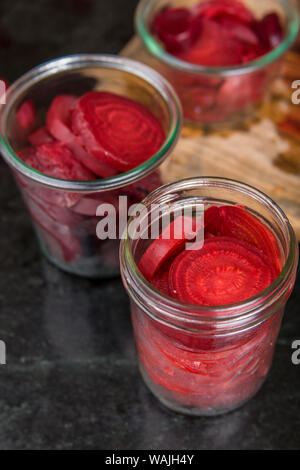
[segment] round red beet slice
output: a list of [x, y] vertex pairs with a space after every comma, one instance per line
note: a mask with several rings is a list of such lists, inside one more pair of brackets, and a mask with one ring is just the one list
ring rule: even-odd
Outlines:
[[121, 172], [132, 169], [145, 161], [158, 151], [165, 139], [163, 128], [155, 116], [145, 107], [139, 103], [127, 98], [108, 92], [93, 91], [85, 94], [78, 102], [72, 116], [72, 128], [75, 135], [79, 136], [82, 144], [89, 153], [103, 163]]
[[267, 260], [258, 249], [244, 242], [227, 237], [217, 237], [206, 240], [203, 248], [196, 251], [184, 251], [176, 257], [170, 268], [169, 277], [169, 284], [170, 294], [182, 301], [193, 304], [212, 306], [228, 305], [243, 301], [257, 294], [269, 286], [276, 276], [273, 267], [269, 265]]
[[17, 120], [20, 126], [24, 129], [30, 129], [33, 125], [35, 121], [36, 117], [36, 111], [35, 106], [32, 100], [28, 99], [29, 100], [24, 101], [18, 109], [16, 113]]
[[[161, 234], [158, 238], [153, 241], [143, 255], [138, 265], [141, 272], [147, 280], [151, 281], [156, 272], [160, 269], [165, 262], [184, 248], [185, 243], [189, 240], [191, 240], [191, 236], [197, 229], [199, 222], [195, 219], [180, 216], [175, 219]], [[192, 228], [192, 234], [188, 232], [190, 227]]]
[[154, 33], [162, 40], [167, 50], [171, 53], [179, 53], [188, 49], [196, 39], [201, 25], [196, 24], [194, 15], [187, 8], [165, 8], [156, 15], [154, 19], [153, 26]]
[[57, 142], [51, 142], [35, 147], [28, 147], [18, 152], [18, 155], [26, 164], [47, 175], [57, 178], [69, 180], [75, 180], [77, 181], [94, 179], [94, 177], [90, 171], [82, 166], [74, 157], [70, 149], [64, 144]]
[[271, 231], [256, 217], [251, 214], [242, 206], [227, 206], [215, 207], [213, 206], [206, 211], [204, 216], [205, 226], [205, 230], [215, 235], [232, 237], [250, 244], [258, 248], [269, 259], [269, 264], [275, 266], [277, 276], [281, 270], [281, 256], [279, 247], [275, 237]]
[[82, 146], [78, 139], [73, 133], [71, 129], [71, 116], [78, 100], [77, 96], [69, 95], [58, 95], [52, 102], [47, 114], [46, 122], [49, 132], [58, 140], [68, 145], [72, 152], [75, 158], [87, 168], [88, 168], [94, 173], [104, 178], [116, 175], [116, 170], [91, 156]]
[[68, 143], [74, 141], [74, 136], [71, 130], [71, 113], [75, 106], [78, 100], [77, 96], [69, 95], [58, 95], [52, 102], [49, 108], [46, 119], [46, 124], [49, 131], [56, 139], [64, 143]]

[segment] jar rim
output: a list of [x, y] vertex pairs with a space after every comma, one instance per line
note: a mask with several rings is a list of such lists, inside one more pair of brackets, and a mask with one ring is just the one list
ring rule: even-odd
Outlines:
[[[0, 137], [0, 143], [3, 157], [10, 166], [31, 180], [46, 186], [66, 191], [83, 192], [96, 192], [119, 188], [132, 183], [146, 176], [160, 165], [173, 149], [179, 137], [182, 126], [182, 114], [180, 101], [175, 91], [168, 81], [152, 68], [134, 60], [127, 58], [109, 54], [74, 54], [47, 61], [33, 68], [23, 75], [10, 86], [6, 94], [7, 102], [0, 109], [1, 130]], [[60, 179], [46, 175], [31, 167], [21, 160], [14, 151], [5, 134], [5, 123], [9, 114], [11, 106], [22, 93], [38, 82], [53, 75], [93, 66], [104, 67], [124, 71], [140, 78], [155, 88], [164, 100], [168, 108], [170, 116], [170, 125], [164, 143], [154, 155], [143, 163], [129, 171], [107, 178], [103, 178], [91, 181], [77, 181]]]
[[295, 7], [286, 0], [277, 0], [284, 10], [288, 21], [287, 28], [287, 33], [285, 39], [274, 49], [260, 57], [254, 60], [241, 65], [217, 67], [192, 64], [182, 60], [165, 51], [160, 44], [151, 33], [147, 25], [147, 21], [152, 8], [157, 0], [140, 0], [135, 13], [135, 27], [142, 41], [150, 53], [158, 59], [169, 66], [181, 71], [186, 72], [203, 75], [216, 75], [223, 77], [243, 74], [256, 71], [267, 66], [281, 57], [289, 48], [296, 38], [299, 31], [300, 24], [298, 14]]
[[[171, 320], [184, 320], [188, 323], [200, 325], [208, 325], [214, 323], [225, 326], [249, 325], [249, 322], [262, 322], [261, 316], [258, 320], [257, 313], [261, 312], [262, 305], [264, 311], [267, 304], [272, 305], [280, 296], [287, 282], [293, 274], [297, 263], [297, 243], [294, 231], [287, 217], [278, 205], [267, 195], [248, 184], [235, 180], [219, 177], [197, 177], [188, 178], [162, 186], [151, 193], [141, 202], [146, 206], [165, 191], [172, 192], [177, 192], [181, 190], [194, 189], [200, 186], [209, 186], [213, 184], [218, 187], [240, 191], [253, 196], [258, 200], [265, 203], [268, 208], [283, 222], [287, 230], [289, 247], [285, 263], [279, 275], [268, 287], [252, 297], [241, 302], [222, 306], [204, 306], [186, 303], [163, 294], [147, 281], [137, 267], [128, 235], [121, 242], [120, 252], [121, 264], [121, 271], [124, 283], [141, 306], [141, 298], [147, 298], [148, 313], [150, 304], [149, 296], [153, 298], [152, 306], [165, 306], [162, 316]], [[133, 220], [132, 216], [128, 222], [128, 227]], [[144, 292], [138, 292], [137, 287]], [[152, 311], [149, 316], [154, 316]]]

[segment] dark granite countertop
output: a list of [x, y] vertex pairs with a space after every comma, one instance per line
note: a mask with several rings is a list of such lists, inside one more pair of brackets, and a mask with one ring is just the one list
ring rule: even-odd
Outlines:
[[[7, 343], [7, 365], [0, 365], [0, 445], [1, 449], [187, 449], [300, 449], [300, 367], [291, 363], [291, 341], [300, 338], [300, 275], [287, 308], [277, 347], [274, 361], [269, 377], [257, 396], [242, 408], [229, 414], [214, 418], [191, 418], [170, 412], [161, 407], [144, 385], [138, 372], [130, 321], [128, 299], [119, 279], [107, 282], [89, 281], [64, 274], [41, 258], [29, 219], [8, 168], [0, 162], [0, 263], [1, 267], [0, 288], [0, 338]], [[74, 52], [117, 52], [133, 33], [132, 20], [136, 0], [41, 0], [37, 2], [0, 0], [0, 75], [12, 80], [33, 66], [47, 59]]]

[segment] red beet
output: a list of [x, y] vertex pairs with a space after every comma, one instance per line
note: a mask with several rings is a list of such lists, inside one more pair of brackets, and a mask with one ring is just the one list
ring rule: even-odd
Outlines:
[[36, 111], [35, 106], [32, 100], [28, 99], [29, 100], [24, 101], [19, 108], [16, 113], [17, 120], [20, 126], [24, 129], [30, 129], [33, 125], [35, 121], [36, 117]]
[[158, 271], [151, 280], [151, 284], [158, 290], [166, 295], [170, 295], [169, 286], [169, 280], [168, 282], [169, 275], [170, 263], [168, 263], [160, 269]]
[[283, 33], [283, 29], [278, 16], [276, 13], [271, 13], [264, 16], [261, 20], [254, 23], [254, 28], [263, 46], [268, 50], [275, 48], [282, 42], [284, 34]]
[[170, 293], [180, 300], [188, 303], [212, 306], [228, 305], [234, 303], [240, 302], [256, 295], [270, 285], [276, 276], [273, 268], [258, 249], [244, 242], [228, 237], [217, 237], [206, 240], [203, 248], [196, 251], [184, 251], [173, 261], [169, 274], [169, 283]]
[[72, 116], [72, 128], [75, 135], [79, 136], [81, 143], [90, 154], [106, 165], [120, 172], [127, 171], [139, 165], [152, 156], [161, 146], [165, 138], [164, 132], [158, 120], [149, 110], [139, 103], [124, 97], [110, 93], [94, 91], [85, 94], [78, 102]]
[[77, 161], [73, 158], [73, 154], [67, 146], [58, 142], [52, 142], [50, 143], [43, 144], [37, 147], [28, 147], [18, 152], [18, 156], [28, 165], [45, 174], [52, 177], [69, 180], [77, 180], [77, 181], [94, 179], [93, 175]]
[[50, 106], [47, 114], [46, 121], [47, 127], [50, 133], [58, 140], [64, 143], [68, 143], [74, 141], [74, 136], [71, 130], [71, 113], [74, 108], [78, 100], [77, 96], [69, 95], [58, 95], [52, 102]]
[[283, 29], [277, 14], [273, 13], [268, 14], [261, 20], [256, 20], [251, 11], [246, 8], [242, 3], [236, 0], [208, 0], [190, 8], [175, 8], [167, 7], [156, 15], [153, 22], [154, 33], [160, 38], [169, 52], [177, 56], [182, 60], [199, 65], [210, 66], [231, 66], [249, 62], [265, 54], [271, 49], [276, 47], [283, 41]]
[[166, 261], [182, 250], [186, 242], [191, 239], [191, 232], [195, 232], [199, 225], [197, 220], [186, 217], [177, 217], [162, 233], [159, 237], [153, 241], [143, 255], [138, 266], [140, 270], [147, 280], [151, 280], [155, 274], [162, 266]]
[[69, 226], [59, 223], [53, 219], [37, 204], [30, 197], [26, 197], [26, 204], [31, 215], [35, 223], [48, 235], [58, 243], [61, 248], [63, 255], [65, 261], [69, 262], [73, 261], [77, 257], [79, 257], [81, 253], [81, 249], [80, 245], [78, 241], [72, 234]]
[[200, 15], [202, 17], [213, 20], [221, 20], [227, 17], [232, 17], [241, 21], [245, 23], [251, 23], [254, 19], [251, 11], [246, 8], [243, 3], [237, 0], [211, 0], [200, 3], [193, 8], [194, 14]]
[[236, 39], [227, 29], [210, 20], [204, 19], [202, 22], [202, 28], [200, 36], [194, 45], [187, 51], [179, 55], [180, 59], [197, 65], [214, 66], [224, 66], [237, 65], [242, 62], [243, 52], [243, 47], [240, 40]]
[[222, 206], [220, 207], [212, 207], [207, 210], [204, 215], [205, 223], [205, 230], [215, 235], [232, 237], [252, 245], [257, 248], [269, 259], [269, 263], [273, 263], [278, 276], [281, 269], [281, 257], [278, 245], [274, 235], [265, 225], [260, 222], [258, 218], [253, 216], [243, 206]]
[[92, 156], [89, 152], [86, 151], [80, 143], [78, 137], [74, 136], [74, 140], [68, 143], [68, 147], [72, 150], [74, 157], [87, 168], [94, 173], [94, 174], [103, 178], [106, 178], [114, 176], [119, 172], [109, 165]]
[[88, 216], [95, 216], [98, 207], [103, 204], [110, 204], [114, 206], [117, 215], [119, 210], [118, 201], [118, 194], [119, 196], [118, 190], [114, 193], [110, 191], [104, 191], [106, 192], [91, 194], [83, 195], [80, 199], [77, 204], [72, 207], [72, 211], [76, 212], [76, 213]]
[[179, 53], [185, 51], [193, 44], [199, 33], [201, 26], [199, 22], [195, 20], [194, 16], [187, 8], [166, 8], [158, 13], [155, 17], [153, 24], [154, 33], [163, 41], [166, 48], [170, 53]]

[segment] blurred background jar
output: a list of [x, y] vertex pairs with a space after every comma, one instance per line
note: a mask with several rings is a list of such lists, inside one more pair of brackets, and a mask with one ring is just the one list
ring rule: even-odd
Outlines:
[[157, 13], [167, 7], [182, 8], [192, 7], [206, 0], [141, 0], [136, 11], [136, 30], [145, 47], [153, 60], [153, 66], [163, 74], [174, 86], [180, 98], [183, 107], [185, 122], [190, 125], [210, 128], [229, 127], [243, 124], [254, 117], [268, 95], [271, 83], [280, 73], [281, 59], [289, 49], [296, 38], [299, 30], [299, 21], [294, 0], [243, 0], [242, 2], [258, 20], [268, 13], [276, 13], [279, 17], [284, 30], [284, 39], [280, 44], [268, 53], [256, 59], [241, 65], [218, 67], [197, 65], [183, 60], [167, 52], [162, 44], [153, 33], [152, 23]]

